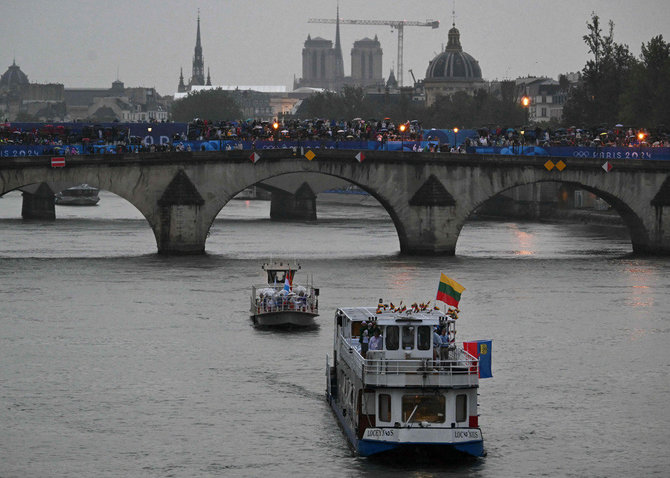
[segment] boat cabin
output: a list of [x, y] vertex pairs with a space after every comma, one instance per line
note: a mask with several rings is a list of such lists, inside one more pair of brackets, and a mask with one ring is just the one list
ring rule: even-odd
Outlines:
[[433, 334], [436, 328], [446, 327], [450, 344], [455, 342], [455, 320], [446, 316], [441, 310], [405, 311], [401, 312], [391, 311], [383, 311], [379, 314], [367, 308], [352, 308], [339, 311], [336, 325], [341, 335], [361, 354], [359, 339], [364, 321], [368, 327], [372, 324], [372, 328], [379, 330], [382, 341], [382, 350], [368, 351], [365, 358], [369, 359], [382, 358], [391, 360], [424, 359], [435, 359], [436, 351], [433, 346]]
[[289, 283], [292, 283], [296, 271], [302, 267], [297, 262], [283, 261], [271, 261], [263, 264], [262, 267], [267, 275], [267, 284], [283, 284], [288, 277]]
[[80, 184], [60, 191], [61, 196], [78, 197], [84, 197], [97, 196], [99, 192], [99, 188], [94, 187], [87, 184]]
[[[351, 307], [338, 309], [335, 316], [334, 360], [335, 364], [328, 390], [342, 414], [342, 420], [348, 421], [359, 439], [370, 438], [366, 429], [384, 427], [413, 429], [412, 433], [420, 433], [412, 427], [417, 425], [426, 432], [447, 428], [451, 430], [462, 428], [477, 427], [477, 406], [478, 364], [477, 359], [455, 344], [455, 318], [440, 310], [417, 307], [408, 310]], [[360, 340], [363, 323], [380, 333], [382, 348], [362, 354]], [[446, 328], [447, 345], [434, 346], [433, 333]], [[438, 435], [430, 435], [425, 441], [437, 440]]]

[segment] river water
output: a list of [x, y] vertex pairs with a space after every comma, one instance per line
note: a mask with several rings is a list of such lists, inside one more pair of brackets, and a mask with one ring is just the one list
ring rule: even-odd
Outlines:
[[[160, 257], [149, 225], [130, 204], [105, 191], [98, 207], [57, 207], [56, 222], [25, 222], [20, 219], [21, 196], [13, 192], [0, 199], [0, 477], [250, 477], [263, 476], [378, 477], [667, 476], [670, 465], [670, 259], [633, 257], [626, 229], [580, 225], [472, 221], [465, 225], [454, 257], [401, 257], [397, 236], [388, 215], [379, 207], [347, 207], [319, 204], [317, 223], [277, 223], [269, 220], [269, 202], [234, 200], [225, 207], [213, 225], [204, 257]], [[374, 305], [380, 299], [408, 303], [434, 299], [441, 271], [465, 285], [457, 334], [460, 340], [493, 339], [493, 378], [480, 381], [480, 421], [488, 456], [471, 462], [448, 464], [388, 464], [353, 456], [324, 399], [326, 354], [332, 355], [332, 316], [339, 305]], [[296, 280], [309, 274], [321, 291], [319, 327], [315, 330], [289, 333], [254, 329], [248, 318], [250, 284], [261, 282], [260, 262], [270, 258], [297, 258], [303, 267]]]

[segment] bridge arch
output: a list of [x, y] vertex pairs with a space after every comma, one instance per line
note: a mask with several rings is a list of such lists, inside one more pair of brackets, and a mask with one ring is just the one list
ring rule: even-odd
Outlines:
[[[69, 187], [85, 184], [95, 187], [103, 191], [107, 191], [121, 198], [141, 214], [147, 222], [156, 237], [155, 216], [150, 208], [143, 207], [143, 203], [137, 200], [137, 196], [122, 183], [124, 182], [107, 180], [104, 176], [93, 174], [85, 174], [84, 171], [78, 170], [78, 171], [59, 178], [55, 181], [49, 181], [50, 178], [33, 178], [32, 175], [24, 176], [20, 176], [4, 182], [1, 194], [3, 195], [10, 192], [20, 190], [29, 194], [49, 194], [52, 208], [54, 204], [53, 195], [58, 192]], [[58, 217], [54, 212], [54, 218]]]
[[649, 242], [650, 235], [642, 217], [625, 200], [609, 191], [602, 188], [576, 181], [568, 181], [556, 179], [539, 179], [532, 181], [526, 181], [520, 180], [518, 184], [509, 186], [496, 192], [494, 191], [472, 203], [465, 219], [460, 225], [458, 229], [460, 231], [464, 225], [468, 217], [471, 217], [475, 211], [483, 205], [499, 195], [517, 188], [530, 185], [551, 183], [571, 186], [575, 189], [580, 189], [589, 192], [602, 199], [618, 213], [623, 223], [627, 227], [632, 244]]
[[[253, 182], [242, 183], [227, 191], [217, 197], [209, 215], [206, 220], [207, 224], [207, 231], [211, 230], [216, 218], [223, 209], [233, 198], [246, 189], [250, 187], [274, 178], [295, 174], [300, 171], [282, 171], [278, 172], [269, 172], [254, 178]], [[319, 172], [314, 174], [332, 177], [345, 181], [358, 187], [369, 194], [378, 201], [390, 218], [393, 224], [402, 247], [402, 238], [406, 236], [406, 232], [401, 219], [395, 211], [393, 203], [385, 198], [379, 191], [367, 184], [352, 179], [341, 174], [337, 174], [328, 172]]]

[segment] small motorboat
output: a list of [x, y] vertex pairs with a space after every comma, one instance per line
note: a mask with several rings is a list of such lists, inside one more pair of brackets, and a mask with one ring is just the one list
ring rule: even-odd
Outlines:
[[303, 285], [294, 282], [295, 274], [302, 267], [297, 262], [281, 261], [271, 261], [263, 264], [262, 268], [267, 278], [266, 284], [252, 286], [250, 316], [255, 326], [283, 326], [310, 327], [316, 325], [314, 319], [318, 314], [318, 300], [319, 290], [309, 281]]
[[55, 194], [55, 205], [95, 206], [99, 201], [99, 189], [87, 184], [81, 184], [76, 186], [66, 189]]

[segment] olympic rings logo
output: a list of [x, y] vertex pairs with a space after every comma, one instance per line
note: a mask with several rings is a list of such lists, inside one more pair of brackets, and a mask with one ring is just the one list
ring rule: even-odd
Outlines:
[[573, 153], [573, 157], [578, 158], [591, 158], [592, 156], [590, 152], [586, 151], [574, 151]]

